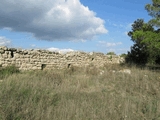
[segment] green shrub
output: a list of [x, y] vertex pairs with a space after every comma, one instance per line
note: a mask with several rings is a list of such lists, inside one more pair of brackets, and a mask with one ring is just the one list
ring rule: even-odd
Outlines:
[[108, 52], [107, 55], [116, 55], [116, 53], [112, 52]]
[[124, 58], [128, 55], [124, 53], [120, 55], [120, 57], [124, 57]]

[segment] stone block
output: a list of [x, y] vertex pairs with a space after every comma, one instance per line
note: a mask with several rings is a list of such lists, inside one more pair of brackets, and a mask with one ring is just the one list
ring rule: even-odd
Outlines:
[[5, 53], [5, 50], [1, 49], [0, 48], [0, 53], [3, 54]]

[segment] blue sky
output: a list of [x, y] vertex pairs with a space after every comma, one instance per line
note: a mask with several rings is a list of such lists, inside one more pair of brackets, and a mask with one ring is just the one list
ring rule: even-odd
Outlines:
[[151, 0], [87, 0], [49, 0], [44, 3], [43, 0], [17, 0], [13, 1], [7, 0], [0, 0], [0, 46], [4, 46], [20, 48], [27, 49], [44, 49], [62, 51], [70, 51], [75, 50], [89, 52], [104, 52], [102, 53], [114, 52], [117, 54], [127, 53], [130, 49], [133, 43], [127, 35], [127, 32], [131, 30], [131, 24], [140, 17], [146, 22], [151, 18], [148, 14], [144, 7], [147, 3], [151, 3]]

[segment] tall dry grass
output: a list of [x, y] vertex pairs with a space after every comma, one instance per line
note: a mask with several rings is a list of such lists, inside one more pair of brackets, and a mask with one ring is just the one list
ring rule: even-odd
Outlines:
[[131, 70], [131, 74], [122, 73], [117, 71], [129, 67], [117, 65], [107, 65], [102, 68], [96, 68], [93, 64], [88, 67], [84, 68], [74, 67], [69, 68], [71, 69], [58, 70], [30, 71], [11, 74], [1, 80], [0, 85], [0, 120], [160, 120], [160, 76], [159, 72], [146, 69], [142, 69], [134, 67], [128, 68]]

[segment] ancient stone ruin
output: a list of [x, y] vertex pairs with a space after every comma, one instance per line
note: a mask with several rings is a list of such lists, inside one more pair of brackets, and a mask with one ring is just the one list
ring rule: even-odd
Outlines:
[[76, 52], [71, 52], [63, 54], [61, 54], [57, 52], [53, 52], [46, 50], [26, 50], [13, 48], [9, 48], [2, 46], [0, 48], [0, 67], [5, 67], [10, 65], [14, 65], [18, 67], [21, 70], [34, 70], [41, 69], [39, 70], [48, 69], [59, 69], [68, 68], [72, 66], [76, 66], [83, 67], [93, 64], [98, 67], [101, 67], [106, 64], [111, 64], [115, 63], [120, 64], [118, 63], [124, 62], [124, 59], [119, 56], [115, 55], [106, 55], [102, 53], [94, 53]]

